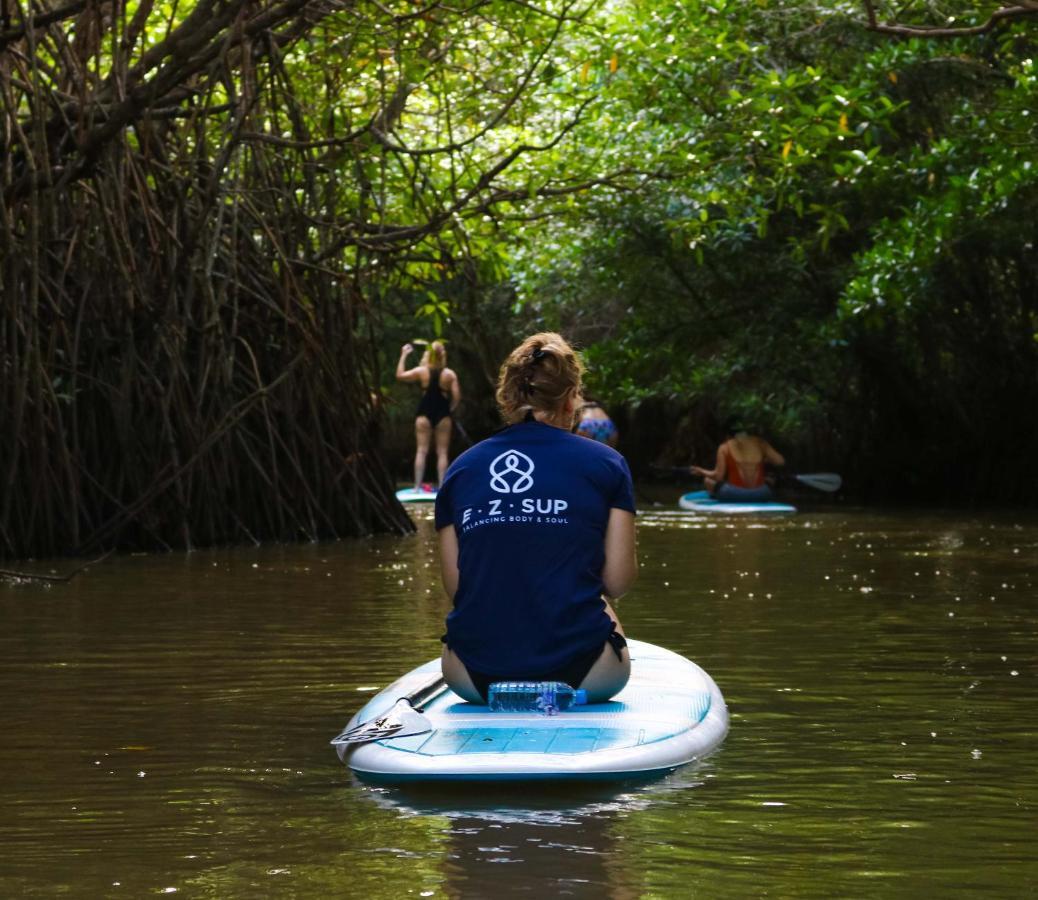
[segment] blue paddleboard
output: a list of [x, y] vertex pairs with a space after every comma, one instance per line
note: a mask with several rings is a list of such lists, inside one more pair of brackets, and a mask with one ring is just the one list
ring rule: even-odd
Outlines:
[[[695, 663], [669, 650], [641, 641], [628, 640], [633, 670], [627, 686], [608, 703], [576, 706], [550, 717], [538, 712], [492, 712], [488, 707], [465, 702], [447, 688], [427, 701], [422, 711], [429, 729], [424, 732], [376, 740], [369, 743], [336, 745], [339, 757], [364, 779], [382, 782], [464, 781], [611, 780], [662, 774], [708, 754], [719, 745], [727, 733], [729, 717], [723, 697], [713, 679]], [[376, 695], [352, 718], [347, 728], [377, 719], [391, 709], [398, 699], [427, 684], [440, 670], [439, 658], [418, 667]]]
[[770, 501], [762, 502], [724, 502], [713, 499], [708, 491], [697, 491], [684, 494], [679, 500], [679, 506], [683, 509], [691, 511], [726, 515], [739, 514], [789, 514], [798, 512], [796, 507], [788, 504]]
[[425, 487], [417, 489], [410, 487], [396, 491], [396, 496], [399, 501], [403, 503], [410, 502], [428, 502], [435, 501], [437, 494], [437, 490], [432, 488], [426, 489]]

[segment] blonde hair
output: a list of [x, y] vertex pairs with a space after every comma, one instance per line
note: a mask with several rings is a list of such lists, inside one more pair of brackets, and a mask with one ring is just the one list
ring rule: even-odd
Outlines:
[[437, 340], [428, 345], [423, 358], [423, 363], [431, 368], [443, 368], [446, 360], [446, 350], [445, 346], [441, 341]]
[[580, 357], [560, 334], [547, 332], [529, 336], [511, 352], [500, 368], [496, 398], [502, 416], [507, 423], [512, 424], [521, 420], [529, 410], [555, 415], [571, 392], [580, 390], [584, 366]]

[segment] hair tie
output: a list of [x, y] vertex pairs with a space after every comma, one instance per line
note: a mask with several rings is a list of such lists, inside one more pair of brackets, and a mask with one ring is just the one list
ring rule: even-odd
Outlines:
[[547, 355], [545, 351], [540, 347], [532, 352], [531, 356], [531, 360], [535, 362], [543, 358]]

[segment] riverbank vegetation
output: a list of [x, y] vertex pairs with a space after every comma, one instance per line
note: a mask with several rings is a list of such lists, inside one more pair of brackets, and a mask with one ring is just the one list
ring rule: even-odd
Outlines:
[[[468, 431], [477, 438], [493, 426], [490, 386], [502, 355], [530, 328], [558, 327], [585, 346], [594, 390], [625, 422], [633, 461], [703, 459], [722, 415], [739, 410], [806, 462], [841, 469], [863, 495], [934, 501], [1038, 502], [1034, 481], [1019, 481], [1038, 442], [1038, 307], [1035, 10], [960, 2], [898, 9], [857, 2], [479, 2], [196, 1], [73, 2], [7, 6], [0, 27], [1, 342], [0, 555], [11, 557], [128, 548], [343, 536], [410, 527], [393, 496], [393, 458], [386, 455], [386, 390], [399, 344], [419, 334], [446, 336], [466, 387]], [[409, 402], [388, 410], [389, 423], [410, 421]]]

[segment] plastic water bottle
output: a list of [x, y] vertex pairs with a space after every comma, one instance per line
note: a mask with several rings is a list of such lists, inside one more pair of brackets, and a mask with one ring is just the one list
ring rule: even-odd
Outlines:
[[520, 711], [537, 711], [550, 716], [574, 706], [588, 703], [586, 690], [574, 689], [567, 683], [555, 681], [492, 682], [488, 690], [488, 706], [493, 711], [515, 712]]

